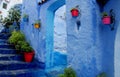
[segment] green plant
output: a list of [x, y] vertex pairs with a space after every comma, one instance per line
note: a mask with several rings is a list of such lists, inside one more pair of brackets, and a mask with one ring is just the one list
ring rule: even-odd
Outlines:
[[35, 23], [36, 24], [40, 24], [40, 20], [36, 20]]
[[102, 17], [107, 16], [108, 16], [107, 12], [103, 12], [102, 15]]
[[21, 46], [25, 44], [26, 42], [23, 40], [22, 42], [21, 40], [17, 42], [17, 46], [16, 44], [15, 47], [17, 50], [21, 50]]
[[25, 52], [32, 52], [33, 50], [33, 48], [29, 45], [26, 44], [28, 43], [24, 44], [21, 46], [21, 50]]
[[64, 74], [60, 74], [59, 77], [76, 77], [76, 73], [75, 72], [72, 68], [68, 67], [70, 68], [65, 68], [64, 70]]
[[103, 72], [98, 75], [96, 76], [99, 77], [107, 77], [106, 73], [104, 72]]
[[27, 14], [23, 14], [23, 18], [28, 18], [28, 15]]
[[69, 11], [78, 10], [77, 8], [73, 8]]
[[19, 31], [13, 31], [12, 34], [8, 40], [9, 43], [12, 44], [16, 45], [18, 41], [22, 41], [26, 39], [25, 38], [24, 34]]
[[20, 22], [21, 14], [20, 9], [17, 9], [13, 7], [14, 8], [10, 8], [10, 10], [8, 12], [8, 16], [4, 18], [2, 22], [6, 25], [3, 26], [8, 27], [14, 23], [16, 21], [18, 28], [20, 26]]

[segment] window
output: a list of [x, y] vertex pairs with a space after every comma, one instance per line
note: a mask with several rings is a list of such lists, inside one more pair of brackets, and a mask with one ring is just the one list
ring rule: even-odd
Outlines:
[[7, 9], [7, 4], [5, 3], [3, 3], [3, 8], [6, 9]]

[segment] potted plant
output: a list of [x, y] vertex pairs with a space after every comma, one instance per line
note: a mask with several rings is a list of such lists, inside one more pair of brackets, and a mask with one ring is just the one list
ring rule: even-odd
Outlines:
[[63, 74], [59, 74], [59, 77], [77, 77], [76, 74], [76, 73], [70, 66], [69, 68], [65, 68], [64, 71], [64, 73]]
[[41, 20], [36, 20], [34, 24], [35, 29], [36, 28], [40, 28], [40, 24], [41, 26], [40, 21]]
[[79, 10], [76, 8], [72, 8], [71, 10], [71, 14], [73, 17], [77, 17], [79, 14]]
[[18, 41], [26, 40], [25, 39], [24, 34], [23, 34], [19, 31], [13, 31], [11, 36], [9, 37], [8, 42], [11, 44], [16, 45]]
[[99, 74], [98, 73], [97, 77], [107, 77], [107, 74], [104, 72], [103, 72]]
[[111, 17], [105, 12], [103, 12], [102, 15], [102, 23], [106, 25], [112, 24], [111, 23]]
[[23, 20], [24, 22], [28, 22], [28, 17], [30, 17], [26, 14], [23, 14]]
[[[25, 40], [21, 40], [23, 41], [19, 40], [17, 43], [17, 45], [15, 45], [15, 49], [19, 51], [21, 51], [21, 46], [25, 44], [26, 43]], [[18, 52], [21, 53], [23, 52]]]
[[24, 42], [24, 43], [21, 47], [22, 52], [23, 50], [24, 57], [24, 61], [27, 62], [32, 62], [32, 61], [34, 57], [34, 51], [32, 47], [26, 42]]

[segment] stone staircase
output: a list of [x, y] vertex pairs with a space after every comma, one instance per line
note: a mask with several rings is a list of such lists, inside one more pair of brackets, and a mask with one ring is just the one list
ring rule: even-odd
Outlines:
[[7, 43], [7, 41], [8, 37], [9, 37], [7, 33], [3, 33], [1, 34], [0, 35], [0, 77], [46, 77], [45, 75], [46, 73], [44, 72], [45, 64], [37, 61], [38, 60], [33, 60], [33, 62], [29, 63], [27, 63], [23, 61], [23, 57], [22, 54], [18, 54], [18, 52], [19, 51], [15, 50], [14, 46]]

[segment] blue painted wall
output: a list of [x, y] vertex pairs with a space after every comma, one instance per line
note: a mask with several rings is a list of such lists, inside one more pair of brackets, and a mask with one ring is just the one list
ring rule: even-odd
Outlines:
[[[114, 72], [114, 77], [119, 77], [120, 75], [119, 71], [120, 71], [119, 69], [120, 65], [119, 66], [120, 62], [119, 64], [120, 60], [120, 56], [118, 55], [120, 55], [119, 51], [120, 53], [119, 49], [120, 51], [119, 47], [120, 39], [119, 40], [120, 34], [120, 30], [119, 32], [120, 26], [120, 22], [119, 24], [120, 18], [120, 12], [119, 8], [120, 0], [115, 0], [117, 1], [111, 0], [110, 0], [107, 5], [106, 5], [104, 10], [106, 11], [110, 11], [108, 10], [113, 9], [113, 11], [115, 14], [115, 32], [112, 33], [113, 37], [110, 37], [111, 39], [111, 43], [113, 43], [114, 47], [115, 48], [109, 48], [108, 50], [112, 49], [112, 52], [114, 49], [114, 70], [115, 74]], [[110, 36], [110, 32], [109, 35]], [[115, 42], [114, 40], [115, 38]], [[110, 40], [109, 39], [109, 41], [110, 41]], [[110, 46], [110, 45], [109, 44], [109, 46]]]
[[[103, 25], [101, 22], [101, 14], [100, 9], [98, 5], [95, 0], [92, 0], [86, 1], [81, 0], [77, 1], [71, 0], [66, 3], [68, 11], [67, 9], [67, 36], [68, 48], [67, 46], [68, 52], [68, 62], [69, 66], [75, 67], [74, 68], [77, 72], [78, 77], [95, 77], [99, 74], [103, 72], [105, 72], [108, 76], [109, 77], [114, 77], [114, 44], [116, 28], [114, 31], [111, 31], [108, 25]], [[81, 20], [81, 24], [80, 29], [78, 32], [76, 29], [76, 19], [78, 18], [73, 18], [70, 14], [70, 9], [76, 6], [78, 4], [81, 11], [81, 16], [79, 19]], [[68, 6], [72, 3], [74, 5], [70, 6]], [[109, 10], [107, 7], [106, 10], [108, 9]]]
[[[54, 53], [53, 50], [53, 39], [54, 19], [54, 15], [55, 11], [63, 5], [66, 4], [66, 13], [67, 33], [67, 60], [68, 66], [71, 66], [75, 71], [76, 69], [77, 75], [79, 77], [96, 77], [99, 73], [106, 72], [108, 76], [109, 77], [114, 77], [114, 46], [115, 38], [117, 23], [118, 20], [116, 20], [116, 26], [114, 31], [110, 30], [109, 26], [101, 24], [101, 13], [98, 5], [95, 0], [76, 0], [78, 1], [72, 0], [66, 0], [68, 1], [60, 0], [49, 0], [45, 3], [39, 6], [37, 4], [35, 0], [24, 0], [23, 7], [23, 14], [26, 13], [29, 15], [29, 22], [24, 22], [22, 21], [21, 25], [21, 29], [25, 34], [28, 40], [36, 51], [36, 57], [38, 60], [46, 63], [46, 68], [50, 68], [59, 65], [65, 65], [66, 63], [66, 56], [58, 53]], [[71, 16], [70, 9], [76, 7], [77, 5], [81, 14], [76, 18]], [[34, 29], [33, 24], [36, 19], [40, 19], [41, 21], [41, 28], [39, 29]], [[110, 10], [111, 6], [113, 0], [112, 0], [105, 6], [105, 10], [108, 11]], [[81, 24], [79, 30], [77, 28], [76, 20], [80, 20]], [[114, 4], [114, 7], [112, 6], [113, 9], [115, 9], [116, 14], [119, 15], [119, 12], [117, 12], [116, 4]], [[60, 60], [59, 62], [57, 61]]]
[[[32, 46], [34, 48], [36, 56], [35, 54], [35, 57], [41, 62], [47, 63], [46, 64], [46, 68], [50, 68], [58, 64], [59, 65], [60, 63], [59, 62], [63, 62], [66, 61], [66, 62], [64, 63], [62, 63], [60, 64], [64, 64], [63, 65], [67, 63], [66, 58], [66, 57], [62, 59], [60, 56], [63, 55], [61, 56], [65, 56], [67, 55], [63, 54], [58, 53], [60, 54], [57, 53], [57, 54], [53, 52], [53, 38], [54, 26], [53, 22], [54, 24], [54, 15], [56, 10], [60, 7], [65, 4], [65, 1], [63, 0], [47, 1], [46, 3], [39, 5], [37, 4], [37, 0], [35, 1], [36, 0], [32, 1], [27, 0], [23, 1], [23, 15], [24, 13], [29, 15], [29, 21], [27, 22], [22, 21], [21, 24], [21, 29], [25, 34], [28, 41]], [[37, 29], [35, 29], [33, 25], [35, 21], [35, 20], [39, 19], [40, 19], [41, 23], [41, 28]], [[58, 61], [57, 61], [60, 57], [61, 59], [62, 60], [58, 62]], [[55, 54], [57, 55], [54, 55]]]

